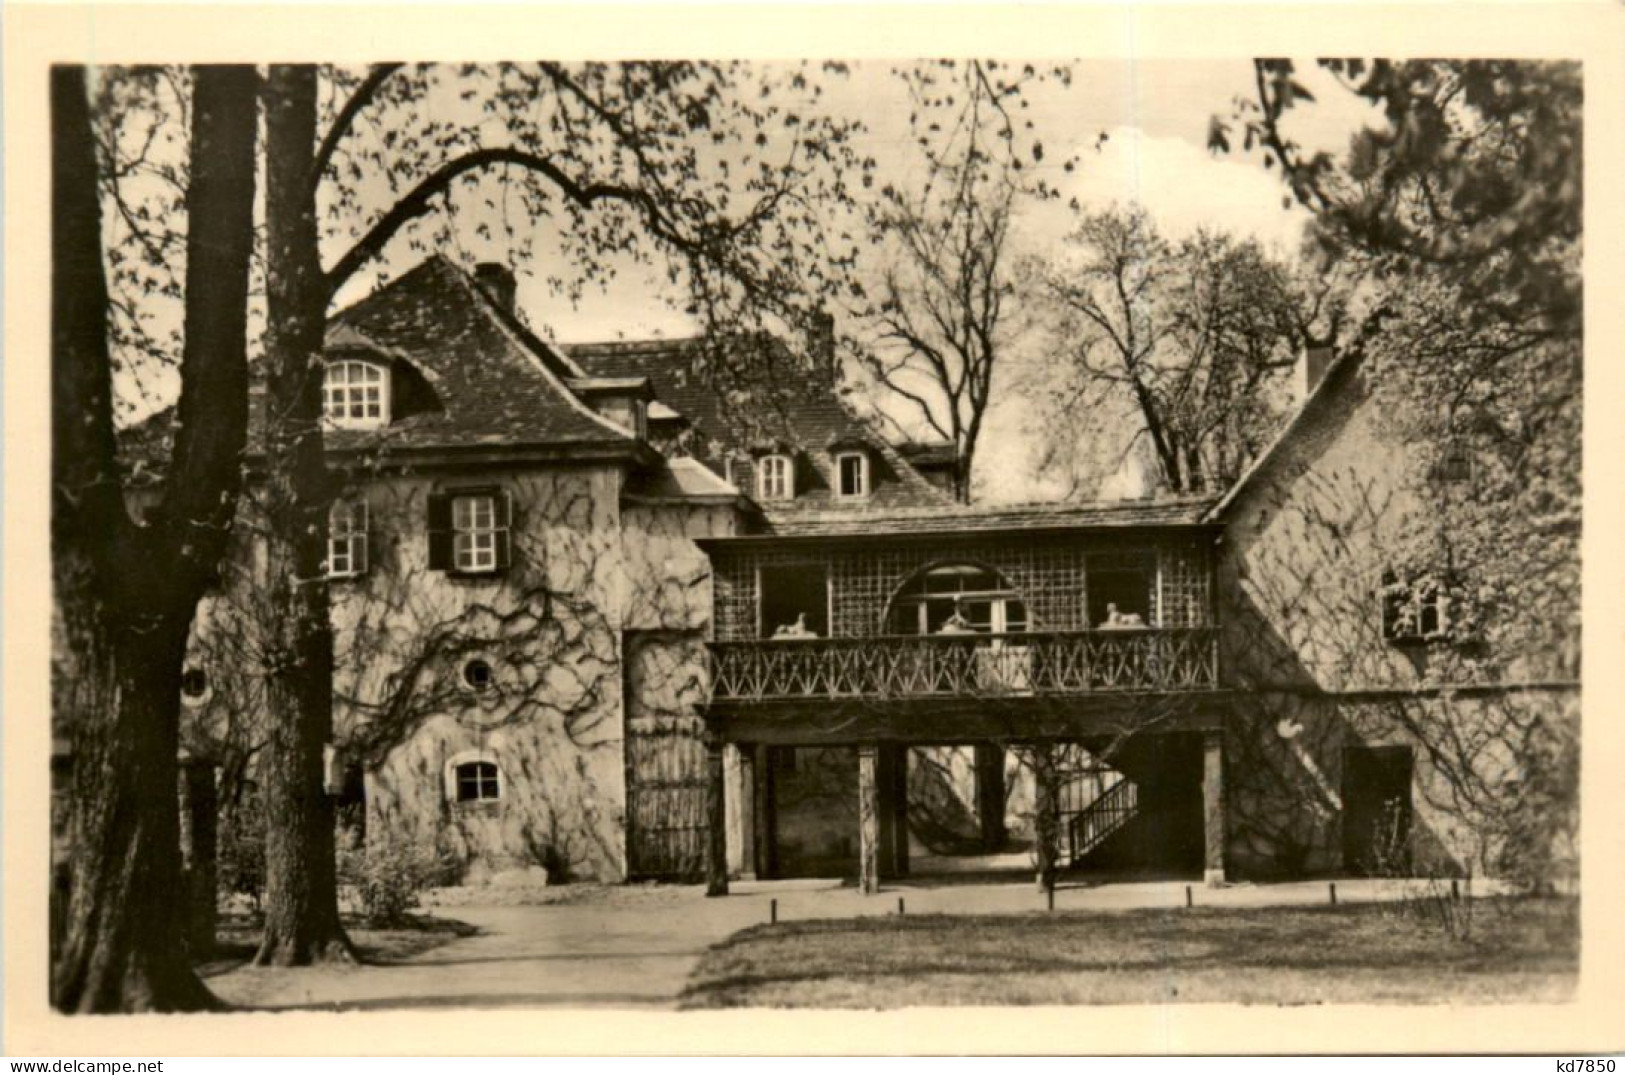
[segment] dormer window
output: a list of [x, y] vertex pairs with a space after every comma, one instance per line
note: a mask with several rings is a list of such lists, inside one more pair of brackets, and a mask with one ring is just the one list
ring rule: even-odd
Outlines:
[[765, 501], [791, 500], [795, 495], [793, 462], [790, 456], [783, 454], [772, 454], [761, 457], [757, 462], [757, 490], [759, 498]]
[[868, 497], [870, 491], [869, 457], [865, 451], [842, 451], [835, 456], [836, 484], [836, 496], [845, 499]]
[[345, 429], [365, 429], [381, 427], [389, 423], [389, 372], [386, 367], [359, 360], [346, 360], [329, 364], [325, 370], [323, 405], [324, 418], [330, 427]]

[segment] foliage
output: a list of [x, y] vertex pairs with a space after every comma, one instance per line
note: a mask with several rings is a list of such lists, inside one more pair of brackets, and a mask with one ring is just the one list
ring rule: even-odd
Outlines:
[[446, 873], [446, 866], [435, 853], [409, 837], [391, 829], [364, 839], [358, 826], [348, 825], [343, 828], [337, 847], [337, 873], [340, 884], [350, 888], [367, 923], [375, 927], [396, 926], [406, 922], [421, 893], [439, 881]]
[[1065, 357], [1051, 384], [1050, 423], [1055, 429], [1074, 430], [1074, 417], [1103, 407], [1124, 410], [1127, 425], [1149, 441], [1162, 485], [1177, 492], [1223, 489], [1233, 482], [1276, 426], [1299, 344], [1309, 339], [1317, 313], [1335, 322], [1341, 316], [1339, 300], [1323, 290], [1314, 305], [1286, 266], [1269, 257], [1256, 242], [1205, 230], [1177, 242], [1165, 238], [1143, 208], [1113, 208], [1080, 216], [1067, 256], [1046, 267], [1041, 288], [1055, 316], [1055, 350]]
[[1560, 335], [1576, 335], [1581, 319], [1581, 286], [1576, 270], [1582, 215], [1582, 81], [1579, 63], [1506, 60], [1322, 60], [1319, 64], [1351, 92], [1381, 109], [1386, 124], [1359, 131], [1342, 161], [1322, 152], [1307, 154], [1288, 132], [1289, 113], [1314, 101], [1289, 60], [1255, 60], [1255, 94], [1236, 101], [1229, 118], [1214, 117], [1209, 140], [1214, 150], [1227, 151], [1238, 125], [1245, 150], [1258, 149], [1266, 166], [1278, 165], [1293, 197], [1316, 214], [1318, 243], [1328, 256], [1368, 258], [1377, 277], [1405, 281], [1422, 274], [1442, 279], [1485, 319]]
[[224, 811], [219, 829], [217, 875], [219, 890], [224, 897], [241, 895], [249, 899], [255, 912], [260, 910], [265, 884], [265, 817], [258, 795], [250, 795]]

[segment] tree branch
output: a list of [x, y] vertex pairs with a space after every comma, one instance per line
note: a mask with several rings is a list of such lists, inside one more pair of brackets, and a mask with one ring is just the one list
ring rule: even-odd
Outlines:
[[324, 276], [330, 297], [362, 266], [378, 255], [403, 226], [430, 211], [432, 199], [447, 190], [458, 177], [489, 167], [505, 165], [517, 166], [546, 177], [570, 200], [585, 208], [602, 201], [618, 201], [639, 209], [652, 233], [691, 254], [702, 255], [701, 244], [679, 233], [666, 218], [657, 200], [643, 190], [619, 184], [601, 183], [580, 184], [549, 157], [510, 147], [498, 147], [473, 151], [446, 163], [423, 180], [383, 216]]
[[375, 97], [379, 89], [388, 77], [404, 65], [400, 63], [381, 63], [372, 66], [367, 76], [347, 100], [326, 133], [316, 153], [311, 170], [310, 183], [312, 190], [318, 187], [338, 146], [350, 129], [355, 118]]

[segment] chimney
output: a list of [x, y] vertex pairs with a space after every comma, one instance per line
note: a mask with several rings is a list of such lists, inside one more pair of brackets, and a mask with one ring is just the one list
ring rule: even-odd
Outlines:
[[825, 308], [821, 307], [812, 314], [812, 340], [813, 356], [822, 371], [838, 377], [835, 344], [835, 319]]
[[1299, 402], [1305, 401], [1318, 385], [1335, 358], [1335, 350], [1328, 344], [1313, 344], [1304, 348], [1295, 367], [1295, 383], [1296, 395]]
[[511, 269], [499, 262], [482, 262], [475, 267], [475, 279], [488, 298], [507, 313], [515, 314], [516, 280]]

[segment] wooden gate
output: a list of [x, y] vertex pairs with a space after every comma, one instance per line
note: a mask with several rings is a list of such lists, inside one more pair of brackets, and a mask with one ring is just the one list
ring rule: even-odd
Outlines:
[[703, 739], [704, 722], [696, 713], [703, 698], [706, 670], [703, 640], [695, 633], [628, 632], [625, 638], [627, 845], [629, 878], [696, 882], [704, 879], [708, 838], [706, 750]]

